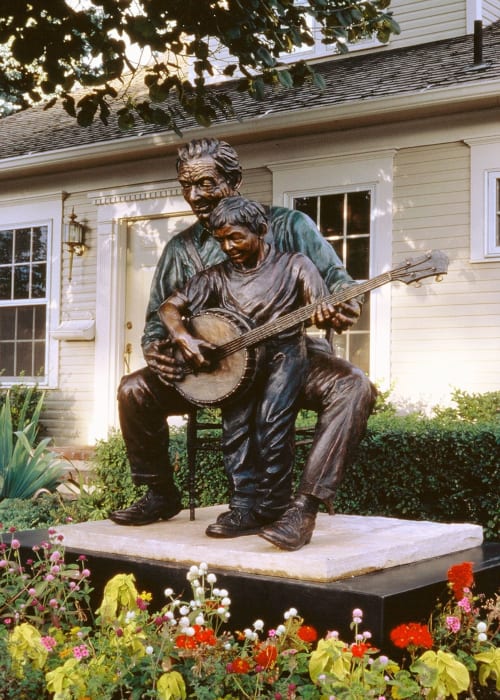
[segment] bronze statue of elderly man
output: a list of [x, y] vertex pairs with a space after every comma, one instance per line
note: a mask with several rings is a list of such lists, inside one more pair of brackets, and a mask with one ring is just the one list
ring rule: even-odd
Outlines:
[[[193, 225], [175, 236], [165, 246], [154, 275], [142, 341], [146, 366], [122, 378], [118, 391], [120, 422], [135, 485], [148, 485], [147, 494], [128, 508], [110, 514], [115, 523], [137, 526], [172, 518], [182, 509], [181, 497], [174, 483], [172, 466], [168, 456], [169, 436], [167, 416], [187, 414], [195, 408], [175, 389], [175, 382], [182, 379], [184, 366], [174, 357], [172, 340], [159, 314], [160, 307], [173, 293], [182, 289], [194, 274], [224, 261], [227, 256], [207, 226], [211, 214], [221, 200], [239, 194], [242, 171], [237, 153], [228, 143], [214, 139], [192, 140], [179, 149], [177, 163], [178, 179], [186, 199], [197, 219]], [[281, 549], [296, 550], [310, 541], [318, 506], [323, 503], [331, 514], [336, 490], [365, 430], [376, 396], [376, 389], [361, 370], [335, 355], [328, 340], [307, 336], [305, 377], [295, 407], [314, 410], [318, 415], [314, 438], [296, 493], [292, 493], [291, 482], [272, 499], [262, 515], [256, 505], [260, 466], [246, 461], [241, 473], [228, 475], [233, 486], [229, 509], [207, 528], [207, 535], [228, 538], [258, 533]], [[301, 253], [313, 262], [329, 291], [334, 292], [354, 284], [332, 247], [321, 235], [313, 221], [302, 212], [281, 207], [267, 207], [268, 229], [262, 241], [278, 252]], [[317, 315], [315, 321], [339, 333], [351, 327], [359, 317], [361, 305], [352, 300]], [[223, 446], [225, 452], [238, 448], [238, 435]]]

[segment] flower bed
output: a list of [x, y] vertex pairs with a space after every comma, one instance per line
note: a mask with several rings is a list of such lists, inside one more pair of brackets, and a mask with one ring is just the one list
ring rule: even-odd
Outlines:
[[486, 700], [500, 697], [500, 605], [498, 596], [490, 601], [475, 593], [472, 565], [466, 561], [448, 569], [449, 600], [437, 607], [427, 624], [404, 620], [392, 630], [393, 651], [375, 649], [359, 608], [352, 611], [352, 640], [343, 640], [333, 629], [318, 641], [316, 630], [302, 619], [294, 607], [285, 612], [282, 623], [267, 632], [263, 620], [256, 619], [251, 627], [240, 631], [230, 629], [230, 592], [217, 586], [216, 576], [203, 563], [190, 569], [187, 575], [191, 590], [190, 600], [180, 600], [170, 588], [164, 589], [165, 604], [154, 611], [150, 593], [138, 591], [132, 574], [120, 573], [107, 581], [99, 609], [90, 610], [91, 575], [82, 556], [74, 564], [66, 563], [62, 537], [52, 530], [47, 541], [33, 548], [33, 557], [22, 563], [15, 532], [9, 545], [0, 545], [0, 698], [80, 700], [131, 698], [226, 700], [247, 698], [341, 700], [404, 698], [479, 698]]

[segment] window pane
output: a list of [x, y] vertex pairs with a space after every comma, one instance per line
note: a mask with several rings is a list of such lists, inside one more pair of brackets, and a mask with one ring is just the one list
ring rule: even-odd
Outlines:
[[352, 332], [350, 335], [350, 349], [349, 358], [351, 362], [367, 373], [369, 372], [369, 337], [367, 333], [360, 333]]
[[360, 233], [369, 234], [370, 230], [370, 205], [371, 195], [370, 191], [363, 191], [361, 192], [353, 192], [348, 194], [347, 219], [347, 234]]
[[25, 307], [18, 307], [17, 330], [17, 339], [20, 340], [32, 339], [33, 335], [33, 323], [34, 309], [30, 305]]
[[294, 208], [299, 210], [310, 216], [317, 223], [317, 217], [318, 213], [317, 206], [318, 201], [317, 197], [302, 197], [294, 200]]
[[32, 257], [33, 261], [46, 261], [47, 257], [47, 243], [48, 237], [47, 226], [40, 227], [34, 227], [33, 231], [32, 250], [33, 248]]
[[15, 249], [14, 262], [25, 262], [30, 260], [31, 236], [31, 229], [17, 229], [15, 233]]
[[11, 307], [0, 308], [0, 340], [11, 340], [15, 338], [15, 323], [16, 309]]
[[353, 328], [357, 331], [369, 331], [370, 327], [370, 294], [365, 294], [361, 315]]
[[369, 237], [363, 237], [361, 238], [348, 238], [346, 247], [347, 251], [346, 267], [352, 277], [357, 280], [368, 279], [369, 275]]
[[0, 264], [11, 263], [12, 261], [13, 231], [9, 230], [0, 231]]
[[34, 342], [34, 372], [35, 376], [41, 376], [45, 374], [45, 342]]
[[344, 201], [345, 197], [344, 194], [334, 194], [332, 195], [326, 195], [321, 197], [321, 231], [324, 236], [343, 236], [344, 225], [343, 221]]
[[34, 323], [34, 337], [38, 340], [45, 340], [46, 334], [46, 309], [45, 305], [35, 306], [34, 309], [35, 316]]
[[14, 268], [14, 299], [29, 299], [29, 279], [30, 267], [27, 265], [19, 265]]
[[16, 376], [20, 376], [22, 374], [29, 376], [33, 376], [34, 375], [32, 363], [33, 363], [33, 347], [31, 342], [23, 342], [17, 344], [16, 348], [17, 348]]
[[14, 362], [15, 344], [12, 342], [0, 342], [0, 373], [3, 369], [3, 374], [7, 376], [14, 376]]
[[12, 267], [0, 267], [0, 299], [12, 299], [11, 295], [12, 291], [11, 287], [12, 277]]
[[40, 298], [44, 298], [46, 293], [46, 267], [45, 263], [40, 263], [32, 266], [32, 284], [31, 297], [39, 299]]

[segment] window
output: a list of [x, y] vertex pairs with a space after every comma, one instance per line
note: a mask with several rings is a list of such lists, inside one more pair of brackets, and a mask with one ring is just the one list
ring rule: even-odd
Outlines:
[[[294, 207], [309, 215], [316, 223], [323, 236], [329, 241], [351, 276], [359, 282], [369, 278], [370, 262], [371, 204], [372, 196], [371, 190], [354, 191], [310, 196], [294, 197], [293, 202]], [[337, 354], [348, 359], [366, 372], [370, 370], [370, 298], [366, 297], [362, 317], [353, 329], [333, 338]]]
[[48, 225], [40, 225], [0, 230], [0, 369], [4, 378], [15, 378], [19, 377], [34, 378], [45, 374], [47, 286], [47, 263]]
[[487, 173], [487, 205], [486, 249], [485, 254], [487, 257], [491, 256], [500, 257], [500, 171], [495, 171]]
[[471, 209], [470, 231], [471, 262], [488, 262], [500, 260], [500, 162], [498, 137], [479, 137], [474, 139], [470, 139], [465, 142], [470, 148]]

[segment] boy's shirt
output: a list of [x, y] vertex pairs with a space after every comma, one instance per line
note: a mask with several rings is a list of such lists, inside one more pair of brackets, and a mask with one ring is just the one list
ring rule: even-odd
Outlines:
[[[223, 262], [226, 258], [216, 240], [205, 230], [199, 220], [185, 231], [174, 236], [165, 247], [155, 271], [146, 316], [146, 322], [141, 344], [144, 346], [155, 340], [166, 338], [166, 331], [157, 313], [162, 302], [177, 290], [182, 289], [196, 271], [196, 267], [186, 246], [184, 238], [185, 233], [191, 237], [205, 268]], [[330, 292], [336, 291], [346, 285], [356, 284], [346, 271], [331, 245], [318, 232], [315, 225], [308, 216], [298, 210], [292, 210], [281, 207], [269, 207], [270, 230], [264, 239], [278, 250], [291, 253], [298, 252], [302, 253], [312, 260], [323, 278]]]
[[[328, 289], [314, 264], [305, 256], [299, 253], [292, 254], [280, 252], [270, 247], [268, 254], [258, 267], [250, 270], [237, 268], [228, 260], [196, 274], [181, 291], [172, 295], [185, 303], [192, 315], [204, 309], [219, 307], [235, 312], [251, 320], [257, 326], [280, 317], [307, 304], [318, 301], [329, 294]], [[284, 339], [294, 338], [303, 332], [303, 323], [275, 336]]]

